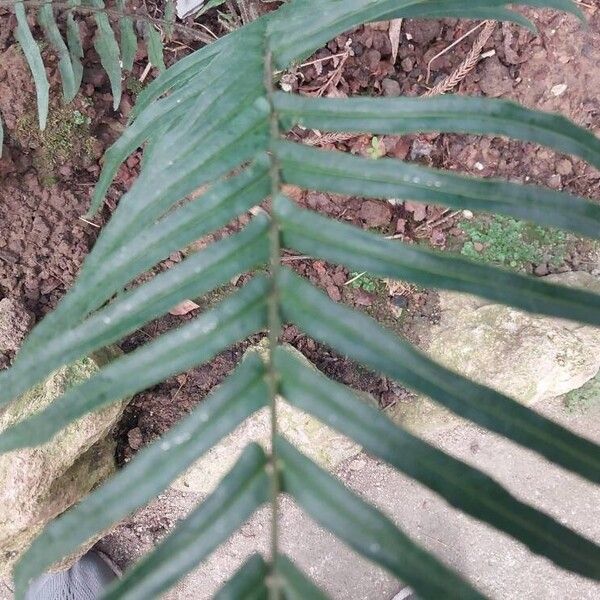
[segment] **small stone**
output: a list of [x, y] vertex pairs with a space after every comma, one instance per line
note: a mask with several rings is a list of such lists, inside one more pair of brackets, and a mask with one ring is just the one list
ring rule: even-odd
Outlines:
[[464, 218], [468, 220], [472, 220], [474, 217], [474, 216], [473, 212], [467, 209], [465, 210], [463, 210], [462, 213], [463, 218]]
[[408, 73], [412, 71], [414, 67], [414, 62], [412, 58], [410, 57], [405, 57], [401, 62], [401, 68], [402, 68], [404, 72]]
[[567, 89], [567, 84], [562, 83], [564, 84], [558, 84], [554, 86], [551, 88], [551, 92], [553, 96], [558, 97], [562, 95]]
[[129, 446], [134, 450], [138, 450], [143, 444], [143, 436], [140, 427], [135, 427], [129, 431], [127, 435]]
[[333, 301], [337, 302], [341, 301], [342, 297], [341, 293], [338, 287], [332, 284], [329, 284], [326, 289], [327, 293], [329, 296]]
[[373, 296], [364, 290], [357, 288], [354, 293], [354, 301], [355, 305], [359, 306], [363, 306], [367, 307], [373, 305]]
[[558, 161], [556, 165], [556, 169], [558, 174], [566, 176], [571, 175], [573, 171], [573, 167], [571, 162], [567, 159], [563, 159]]
[[426, 209], [426, 205], [418, 202], [406, 201], [404, 205], [405, 210], [412, 213], [414, 221], [420, 222], [426, 219], [427, 215]]
[[401, 87], [398, 81], [390, 78], [385, 78], [382, 82], [382, 87], [384, 96], [393, 97], [397, 97], [401, 95]]
[[508, 67], [501, 63], [498, 57], [494, 56], [481, 62], [483, 72], [479, 83], [479, 87], [484, 94], [489, 97], [498, 97], [510, 92], [513, 90], [513, 84]]
[[437, 39], [441, 32], [442, 26], [441, 21], [426, 19], [428, 20], [415, 20], [411, 19], [406, 21], [404, 24], [404, 32], [408, 40], [413, 40], [420, 45], [426, 45]]
[[476, 252], [481, 252], [485, 249], [485, 245], [483, 243], [479, 242], [474, 242], [473, 246]]
[[380, 227], [388, 225], [391, 221], [392, 213], [390, 206], [384, 202], [369, 200], [365, 200], [361, 206], [359, 214], [360, 217], [368, 227]]
[[534, 273], [539, 276], [544, 276], [548, 274], [549, 272], [548, 265], [544, 263], [539, 265], [534, 269]]
[[381, 59], [381, 55], [379, 51], [373, 49], [369, 49], [364, 55], [364, 61], [366, 65], [371, 71], [375, 72], [379, 66]]
[[561, 176], [557, 174], [553, 174], [548, 180], [548, 186], [553, 189], [559, 189], [562, 185], [562, 181]]
[[425, 158], [430, 157], [433, 151], [434, 147], [429, 141], [422, 139], [416, 138], [413, 143], [410, 152], [410, 156], [411, 160], [417, 160], [421, 158]]

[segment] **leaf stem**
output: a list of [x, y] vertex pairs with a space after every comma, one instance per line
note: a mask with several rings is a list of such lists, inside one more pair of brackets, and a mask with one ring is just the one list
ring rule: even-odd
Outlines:
[[[280, 483], [278, 461], [275, 441], [278, 427], [277, 418], [277, 398], [279, 390], [279, 380], [278, 375], [273, 365], [273, 358], [281, 332], [281, 319], [279, 309], [279, 296], [277, 286], [281, 258], [280, 229], [277, 217], [271, 212], [271, 217], [269, 233], [270, 247], [270, 281], [271, 285], [267, 302], [268, 310], [268, 347], [267, 378], [270, 396], [270, 416], [271, 450], [270, 458], [271, 472], [271, 576], [269, 587], [269, 600], [279, 600], [280, 596], [279, 583], [274, 571], [278, 554], [279, 536], [279, 526], [278, 522]], [[276, 142], [280, 137], [279, 124], [273, 101], [274, 88], [273, 83], [272, 53], [267, 42], [267, 49], [265, 57], [264, 83], [270, 107], [270, 132], [271, 140]], [[280, 167], [274, 153], [270, 151], [271, 202], [280, 192], [281, 184]]]

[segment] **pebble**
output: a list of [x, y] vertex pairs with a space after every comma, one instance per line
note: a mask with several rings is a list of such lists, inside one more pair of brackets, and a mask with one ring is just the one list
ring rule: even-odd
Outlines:
[[562, 185], [562, 181], [561, 176], [557, 174], [553, 174], [548, 180], [548, 186], [553, 189], [559, 189]]
[[401, 87], [398, 81], [390, 78], [385, 78], [382, 82], [382, 87], [384, 96], [393, 97], [397, 97], [401, 95]]
[[138, 426], [128, 431], [127, 435], [129, 446], [134, 450], [138, 450], [142, 446], [143, 442], [143, 438], [141, 430]]
[[561, 175], [566, 176], [572, 174], [573, 170], [572, 163], [566, 159], [562, 159], [557, 162], [556, 167], [556, 171]]
[[567, 89], [567, 84], [562, 83], [564, 84], [559, 84], [554, 86], [551, 88], [551, 92], [553, 96], [558, 97], [562, 95]]

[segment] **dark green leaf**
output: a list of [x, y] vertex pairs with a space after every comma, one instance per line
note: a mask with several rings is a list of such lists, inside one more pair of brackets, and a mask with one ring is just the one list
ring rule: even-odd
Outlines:
[[261, 329], [266, 323], [266, 294], [269, 284], [264, 277], [256, 277], [237, 293], [185, 325], [167, 333], [127, 355], [114, 361], [80, 385], [71, 388], [46, 408], [0, 433], [0, 452], [41, 444], [51, 439], [53, 435], [72, 421], [107, 404], [126, 398], [165, 379], [209, 360], [233, 343]]
[[135, 56], [137, 49], [137, 37], [135, 33], [132, 17], [125, 16], [119, 19], [120, 38], [123, 70], [132, 71]]
[[600, 547], [557, 522], [547, 515], [518, 500], [490, 477], [452, 457], [396, 426], [378, 410], [360, 399], [349, 389], [328, 379], [315, 370], [308, 368], [282, 348], [277, 348], [274, 365], [280, 374], [281, 393], [288, 402], [348, 436], [362, 445], [367, 452], [380, 458], [438, 493], [453, 506], [507, 533], [528, 546], [534, 552], [547, 557], [561, 567], [591, 578], [600, 578]]
[[175, 21], [176, 21], [176, 17], [175, 0], [165, 0], [165, 4], [164, 19], [165, 23], [164, 28], [165, 34], [165, 38], [169, 41], [172, 39]]
[[178, 61], [142, 90], [129, 118], [133, 121], [156, 100], [174, 88], [183, 89], [194, 77], [202, 77], [203, 72], [218, 55], [226, 54], [235, 38], [230, 35], [221, 38], [209, 46], [204, 47], [190, 54]]
[[166, 487], [217, 442], [232, 431], [248, 416], [266, 404], [268, 393], [264, 379], [264, 365], [258, 357], [250, 356], [237, 369], [181, 422], [176, 425], [159, 440], [141, 450], [131, 462], [111, 479], [59, 518], [48, 525], [23, 556], [15, 570], [15, 582], [18, 587], [25, 586], [29, 580], [39, 575], [61, 558], [72, 553], [91, 537], [146, 503]]
[[43, 4], [38, 8], [37, 19], [38, 23], [42, 28], [50, 44], [56, 52], [59, 60], [58, 65], [61, 76], [63, 95], [66, 102], [70, 102], [76, 95], [79, 87], [76, 83], [74, 71], [69, 50], [62, 37], [58, 28], [53, 12], [52, 4]]
[[579, 127], [560, 115], [531, 110], [509, 101], [450, 95], [427, 98], [353, 98], [345, 99], [315, 98], [279, 92], [274, 95], [274, 106], [287, 130], [296, 125], [319, 130], [365, 132], [380, 134], [401, 134], [417, 132], [445, 132], [502, 135], [546, 145], [559, 151], [581, 157], [600, 169], [600, 140], [591, 132]]
[[392, 523], [388, 518], [347, 489], [337, 480], [321, 469], [279, 436], [276, 440], [277, 457], [282, 462], [281, 477], [283, 489], [292, 495], [311, 517], [338, 536], [359, 553], [387, 569], [415, 589], [421, 598], [436, 600], [441, 598], [461, 600], [485, 598], [481, 594], [435, 558], [418, 546]]
[[36, 354], [30, 354], [20, 358], [4, 376], [3, 397], [9, 393], [14, 397], [40, 381], [57, 368], [117, 341], [152, 320], [164, 314], [180, 302], [187, 299], [196, 298], [226, 283], [234, 276], [268, 262], [267, 217], [260, 216], [241, 233], [227, 237], [190, 257], [144, 284], [119, 296], [112, 302], [79, 325], [74, 326], [47, 340], [42, 349], [42, 357]]
[[156, 67], [161, 72], [166, 70], [163, 55], [163, 47], [160, 35], [159, 33], [150, 22], [146, 22], [145, 27], [145, 35], [148, 53], [148, 57], [152, 65]]
[[81, 84], [83, 71], [83, 67], [81, 61], [83, 57], [83, 49], [81, 41], [79, 27], [74, 18], [72, 11], [67, 12], [66, 25], [66, 30], [67, 44], [69, 51], [74, 78], [75, 89], [78, 90]]
[[[93, 197], [90, 214], [97, 210], [121, 162], [156, 131], [167, 125], [169, 132], [161, 137], [160, 152], [153, 153], [150, 162], [145, 159], [140, 179], [147, 179], [153, 176], [162, 178], [163, 173], [173, 176], [181, 169], [191, 165], [197, 166], [199, 155], [203, 156], [205, 161], [209, 158], [217, 158], [224, 143], [231, 139], [244, 139], [245, 123], [255, 114], [258, 107], [253, 105], [263, 93], [260, 77], [261, 66], [259, 59], [248, 59], [244, 66], [233, 64], [226, 66], [217, 61], [187, 86], [153, 105], [136, 120], [107, 152], [104, 167]], [[255, 154], [261, 145], [266, 147], [266, 141], [261, 144], [258, 140], [252, 140], [255, 144]], [[231, 152], [232, 158], [236, 156], [236, 152]]]
[[297, 568], [291, 560], [284, 555], [279, 554], [277, 558], [275, 565], [276, 576], [281, 585], [286, 600], [327, 600], [328, 597], [303, 573]]
[[145, 600], [158, 597], [171, 587], [232, 534], [260, 506], [268, 499], [270, 490], [269, 479], [265, 469], [268, 459], [259, 444], [249, 444], [233, 468], [225, 477], [214, 492], [188, 517], [182, 521], [170, 535], [153, 551], [142, 559], [129, 570], [105, 593], [104, 600]]
[[600, 295], [585, 291], [549, 284], [539, 279], [524, 276], [493, 267], [472, 262], [462, 257], [439, 253], [393, 241], [297, 207], [283, 196], [275, 198], [274, 209], [282, 225], [284, 243], [287, 247], [325, 259], [333, 263], [345, 265], [353, 270], [369, 272], [374, 275], [410, 281], [426, 287], [449, 289], [474, 294], [533, 312], [568, 318], [595, 325], [600, 325]]
[[260, 554], [252, 554], [250, 557], [225, 585], [215, 594], [214, 600], [267, 600], [268, 596], [268, 591], [265, 581], [268, 574], [268, 566]]
[[303, 328], [306, 333], [373, 369], [389, 376], [428, 396], [457, 414], [539, 453], [551, 461], [596, 483], [600, 483], [600, 446], [573, 433], [507, 397], [485, 386], [472, 382], [434, 362], [406, 341], [400, 339], [365, 315], [333, 302], [307, 282], [283, 268], [279, 279], [283, 317]]
[[39, 126], [41, 130], [45, 129], [47, 120], [49, 100], [49, 84], [46, 75], [39, 48], [30, 31], [23, 2], [19, 1], [15, 3], [15, 13], [17, 21], [17, 26], [15, 32], [15, 37], [21, 46], [30, 69], [34, 80], [36, 91]]
[[[122, 92], [120, 53], [118, 44], [106, 13], [99, 11], [94, 14], [97, 29], [94, 40], [94, 47], [99, 56], [100, 61], [108, 76], [111, 85], [111, 89], [113, 97], [113, 110], [117, 110], [119, 106]], [[104, 0], [90, 0], [90, 5], [100, 8], [104, 8]]]
[[501, 181], [472, 178], [387, 158], [376, 160], [348, 155], [343, 153], [319, 150], [291, 142], [280, 141], [273, 144], [273, 149], [281, 163], [284, 180], [289, 183], [317, 190], [369, 197], [398, 198], [404, 200], [414, 200], [507, 215], [565, 229], [600, 240], [600, 206], [579, 197], [532, 185], [522, 185]]

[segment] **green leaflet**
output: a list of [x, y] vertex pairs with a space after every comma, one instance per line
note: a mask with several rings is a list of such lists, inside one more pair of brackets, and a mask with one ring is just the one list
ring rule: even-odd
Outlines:
[[279, 554], [275, 563], [275, 569], [282, 586], [286, 600], [327, 600], [328, 597], [305, 575], [300, 571], [287, 556]]
[[155, 101], [169, 91], [175, 88], [181, 89], [193, 78], [202, 74], [203, 69], [207, 68], [218, 55], [224, 55], [236, 39], [236, 31], [234, 33], [221, 38], [210, 45], [190, 54], [177, 62], [153, 81], [141, 91], [130, 116], [130, 121], [133, 121]]
[[330, 131], [368, 132], [378, 134], [399, 134], [430, 131], [479, 134], [504, 135], [549, 146], [561, 152], [575, 154], [600, 169], [600, 139], [591, 132], [580, 127], [560, 115], [531, 110], [509, 101], [450, 95], [427, 98], [353, 98], [345, 99], [315, 98], [278, 92], [274, 96], [274, 105], [286, 130], [298, 124], [308, 128]]
[[80, 35], [79, 27], [74, 18], [72, 11], [67, 12], [66, 29], [67, 44], [69, 51], [73, 73], [75, 89], [78, 90], [81, 84], [83, 71], [83, 67], [81, 61], [84, 55]]
[[267, 600], [268, 596], [268, 590], [265, 581], [268, 571], [268, 566], [259, 554], [252, 554], [250, 557], [214, 596], [214, 600]]
[[[104, 12], [95, 12], [95, 18], [97, 29], [94, 41], [94, 47], [100, 58], [101, 63], [109, 78], [113, 99], [113, 110], [117, 110], [119, 106], [121, 97], [122, 90], [120, 56], [119, 47], [107, 16]], [[91, 4], [99, 8], [104, 8], [104, 0], [90, 0]]]
[[164, 20], [165, 22], [164, 29], [165, 33], [165, 37], [169, 42], [173, 35], [174, 26], [176, 19], [175, 0], [165, 0]]
[[120, 39], [121, 52], [123, 69], [127, 71], [132, 71], [135, 56], [137, 49], [137, 37], [134, 30], [133, 21], [131, 17], [125, 16], [119, 19]]
[[280, 141], [271, 144], [280, 161], [285, 182], [309, 188], [357, 196], [408, 199], [506, 215], [564, 229], [596, 239], [600, 239], [600, 206], [582, 198], [533, 185], [521, 185], [498, 180], [472, 178], [387, 158], [376, 160], [310, 148], [293, 142]]
[[551, 461], [596, 483], [600, 483], [600, 447], [545, 418], [515, 401], [485, 386], [472, 382], [432, 361], [410, 344], [394, 335], [365, 315], [333, 302], [310, 284], [284, 268], [280, 275], [281, 310], [285, 319], [298, 325], [309, 335], [367, 366], [391, 377], [426, 395], [458, 414], [539, 453]]
[[45, 129], [47, 120], [49, 101], [49, 84], [46, 75], [39, 48], [31, 33], [27, 22], [27, 18], [23, 2], [19, 1], [14, 4], [17, 23], [17, 27], [15, 31], [15, 37], [21, 46], [30, 69], [34, 80], [36, 91], [39, 126], [41, 130]]
[[42, 4], [39, 8], [37, 14], [37, 21], [42, 28], [48, 40], [58, 55], [59, 61], [58, 65], [61, 76], [63, 95], [66, 102], [70, 102], [76, 95], [79, 87], [76, 83], [75, 75], [69, 50], [61, 35], [54, 17], [52, 4]]
[[18, 594], [22, 593], [29, 580], [39, 575], [59, 559], [73, 552], [88, 539], [98, 532], [102, 531], [148, 501], [165, 488], [182, 472], [251, 414], [266, 404], [268, 393], [263, 377], [264, 365], [257, 356], [250, 356], [234, 372], [183, 420], [157, 441], [140, 451], [128, 465], [77, 505], [47, 526], [26, 552], [15, 568], [14, 576]]
[[600, 578], [600, 547], [557, 522], [549, 516], [518, 500], [490, 477], [443, 452], [396, 426], [383, 414], [357, 397], [350, 389], [332, 381], [315, 370], [308, 368], [281, 347], [275, 353], [275, 363], [281, 378], [281, 391], [286, 400], [300, 409], [307, 412], [361, 444], [367, 452], [380, 458], [438, 493], [453, 506], [503, 531], [525, 544], [534, 552], [549, 558], [562, 567], [592, 578]]
[[151, 63], [154, 66], [161, 72], [165, 71], [166, 68], [164, 63], [163, 52], [163, 47], [160, 35], [159, 33], [150, 22], [145, 22], [145, 35], [148, 52], [148, 56]]
[[146, 323], [164, 314], [174, 306], [185, 299], [196, 298], [226, 283], [234, 276], [268, 262], [267, 217], [260, 216], [239, 234], [233, 235], [188, 258], [169, 270], [158, 275], [150, 281], [118, 296], [114, 301], [92, 315], [79, 325], [63, 330], [62, 334], [47, 340], [42, 349], [44, 357], [41, 361], [37, 355], [18, 359], [12, 370], [6, 373], [1, 401], [10, 394], [13, 398], [44, 378], [61, 366], [117, 341]]
[[[131, 17], [125, 15], [119, 18], [120, 41], [121, 55], [121, 63], [124, 70], [128, 71], [132, 70], [137, 48], [137, 37], [134, 29], [133, 20]], [[116, 0], [116, 5], [118, 10], [123, 13], [125, 12], [125, 0]]]
[[480, 593], [427, 552], [415, 544], [384, 515], [352, 493], [328, 473], [321, 469], [282, 438], [276, 438], [277, 456], [282, 463], [281, 476], [283, 489], [294, 497], [310, 516], [343, 540], [356, 551], [387, 569], [415, 589], [420, 598], [436, 600], [441, 598], [461, 600], [485, 598]]
[[[112, 248], [117, 247], [131, 235], [135, 235], [162, 215], [175, 203], [201, 186], [215, 181], [256, 156], [266, 146], [268, 137], [268, 107], [266, 101], [248, 99], [248, 105], [240, 107], [241, 113], [229, 120], [230, 129], [220, 130], [218, 126], [226, 123], [225, 116], [208, 129], [202, 145], [195, 148], [182, 145], [179, 153], [174, 146], [170, 149], [161, 147], [161, 152], [152, 152], [152, 163], [147, 163], [143, 174], [120, 201], [118, 217], [104, 230], [105, 234], [96, 243], [97, 253], [89, 255], [83, 269], [93, 269], [108, 245]], [[169, 134], [164, 139], [171, 141], [176, 136]]]
[[[241, 76], [232, 64], [233, 71], [223, 71], [222, 65], [217, 64], [184, 89], [179, 91], [151, 106], [148, 112], [141, 115], [116, 143], [108, 150], [104, 167], [88, 213], [92, 214], [98, 209], [119, 165], [159, 127], [168, 124], [168, 134], [162, 137], [161, 152], [153, 153], [149, 161], [145, 159], [141, 175], [142, 180], [155, 174], [154, 170], [177, 173], [176, 163], [185, 159], [185, 149], [188, 154], [187, 164], [194, 164], [195, 155], [201, 151], [206, 158], [215, 155], [218, 148], [213, 149], [207, 145], [205, 137], [214, 132], [217, 141], [223, 141], [243, 135], [240, 123], [252, 109], [249, 105], [256, 102], [262, 93], [262, 83], [249, 64]], [[192, 136], [192, 131], [203, 137]], [[260, 65], [257, 61], [256, 65], [260, 73]], [[204, 140], [202, 144], [198, 144], [198, 139]], [[223, 111], [218, 110], [222, 105]]]
[[170, 535], [152, 552], [143, 558], [129, 570], [105, 593], [104, 600], [145, 600], [158, 597], [189, 572], [246, 521], [249, 516], [268, 499], [270, 486], [266, 471], [267, 457], [259, 444], [250, 444], [242, 453], [236, 464], [210, 496], [188, 517], [182, 521]]
[[343, 264], [356, 271], [366, 271], [375, 275], [410, 281], [426, 287], [449, 289], [478, 295], [532, 312], [568, 318], [595, 325], [600, 325], [600, 296], [586, 291], [549, 284], [539, 279], [524, 276], [490, 266], [475, 263], [464, 258], [432, 251], [394, 241], [384, 239], [380, 236], [299, 208], [282, 196], [278, 196], [273, 203], [274, 210], [280, 219], [284, 244], [288, 247], [320, 257], [337, 264]]
[[13, 449], [38, 445], [47, 441], [70, 422], [105, 405], [128, 397], [161, 381], [170, 376], [180, 373], [209, 360], [232, 344], [263, 328], [266, 322], [266, 292], [269, 283], [264, 277], [256, 277], [237, 293], [210, 310], [177, 329], [164, 334], [133, 352], [112, 362], [99, 372], [81, 384], [71, 388], [46, 408], [0, 433], [0, 452], [5, 452]]

